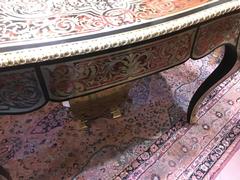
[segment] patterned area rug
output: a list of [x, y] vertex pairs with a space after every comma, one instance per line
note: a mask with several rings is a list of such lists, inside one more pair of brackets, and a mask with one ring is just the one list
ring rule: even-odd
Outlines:
[[125, 110], [122, 118], [112, 119], [106, 115], [91, 122], [91, 128], [87, 131], [81, 130], [79, 121], [74, 119], [69, 109], [57, 103], [50, 103], [38, 111], [22, 115], [0, 117], [0, 164], [9, 171], [14, 180], [48, 180], [69, 179], [73, 178], [81, 180], [135, 179], [149, 180], [202, 179], [211, 179], [217, 169], [214, 164], [222, 162], [236, 145], [240, 139], [238, 135], [240, 131], [240, 73], [237, 73], [215, 89], [204, 102], [199, 112], [199, 123], [193, 126], [186, 123], [186, 110], [191, 97], [197, 88], [216, 67], [223, 54], [224, 49], [220, 48], [205, 58], [195, 61], [190, 60], [182, 65], [161, 73], [133, 82], [129, 94], [131, 102], [123, 102], [121, 108]]

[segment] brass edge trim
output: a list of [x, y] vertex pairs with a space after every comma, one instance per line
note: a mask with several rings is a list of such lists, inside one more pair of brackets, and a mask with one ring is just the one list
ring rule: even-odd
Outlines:
[[188, 16], [149, 27], [122, 33], [120, 34], [107, 36], [90, 40], [69, 43], [49, 46], [15, 51], [0, 53], [0, 68], [33, 63], [39, 62], [43, 62], [49, 60], [55, 60], [61, 58], [87, 54], [100, 51], [123, 46], [147, 40], [168, 34], [203, 22], [217, 17], [240, 9], [240, 0], [228, 2], [196, 13], [192, 14]]

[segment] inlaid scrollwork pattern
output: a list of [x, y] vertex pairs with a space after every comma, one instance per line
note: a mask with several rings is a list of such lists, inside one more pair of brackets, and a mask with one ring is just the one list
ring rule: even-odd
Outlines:
[[[158, 18], [138, 20], [139, 16], [147, 16], [142, 14], [147, 12], [143, 10], [152, 3], [154, 4], [158, 1], [151, 0], [139, 1], [144, 4], [139, 12], [139, 15], [133, 15], [137, 19], [135, 23], [129, 24], [132, 15], [126, 16], [121, 13], [117, 14], [114, 9], [114, 15], [110, 19], [114, 20], [116, 17], [116, 22], [124, 20], [120, 27], [112, 26], [104, 26], [105, 30], [96, 32], [107, 32], [109, 30], [119, 30], [124, 27], [135, 26], [148, 21], [148, 22], [152, 21], [151, 26], [144, 28], [140, 28], [136, 30], [113, 34], [106, 36], [101, 36], [101, 38], [95, 38], [84, 41], [76, 41], [72, 42], [55, 44], [47, 47], [43, 46], [24, 49], [19, 49], [15, 51], [6, 51], [0, 52], [0, 67], [6, 67], [18, 65], [54, 60], [65, 57], [87, 54], [100, 51], [132, 44], [138, 42], [151, 39], [184, 29], [197, 24], [205, 22], [229, 13], [238, 11], [240, 8], [240, 2], [232, 0], [225, 2], [218, 0], [207, 1], [191, 0], [191, 2], [184, 0], [177, 1], [173, 0], [167, 2], [171, 4], [166, 4], [166, 8], [172, 7], [171, 3], [177, 3], [176, 9], [172, 9], [170, 8], [168, 12], [165, 10], [158, 12], [166, 12], [167, 14], [160, 14], [159, 17], [161, 19], [172, 15], [176, 13], [180, 13], [184, 10], [190, 10], [188, 9], [199, 7], [199, 5], [209, 5], [216, 2], [222, 4], [216, 6], [214, 5], [196, 13], [169, 21], [165, 23], [161, 23], [154, 25], [154, 21]], [[6, 23], [0, 26], [1, 32], [8, 32], [3, 38], [2, 45], [0, 42], [0, 46], [5, 46], [10, 47], [14, 45], [20, 45], [15, 43], [19, 40], [20, 44], [34, 44], [40, 41], [36, 41], [30, 42], [35, 38], [40, 38], [42, 43], [52, 41], [59, 30], [60, 36], [56, 39], [61, 40], [72, 37], [78, 37], [87, 33], [82, 34], [78, 32], [76, 36], [74, 35], [75, 31], [72, 27], [73, 21], [66, 20], [69, 15], [64, 16], [62, 20], [59, 20], [59, 13], [56, 11], [52, 11], [58, 15], [58, 19], [52, 17], [50, 25], [53, 25], [56, 19], [57, 30], [49, 27], [44, 25], [43, 27], [47, 27], [42, 31], [38, 32], [39, 27], [33, 28], [32, 25], [29, 34], [25, 34], [26, 30], [26, 23], [20, 23], [18, 27], [21, 32], [19, 37], [17, 33], [11, 33], [11, 27], [9, 31], [6, 28], [6, 24], [15, 29], [17, 28], [9, 22], [9, 17], [4, 11], [5, 4], [0, 5], [0, 13], [3, 13], [0, 17]], [[91, 22], [97, 23], [99, 27], [99, 22], [87, 17], [88, 18], [81, 18], [82, 22], [86, 21], [83, 28], [79, 26], [74, 26], [77, 30], [82, 31], [86, 26], [90, 24], [91, 28], [95, 28], [95, 26], [91, 26]], [[75, 5], [71, 7], [76, 9], [80, 1], [74, 0], [70, 1]], [[149, 17], [154, 16], [155, 11], [149, 11]], [[37, 17], [36, 14], [31, 16], [38, 20], [41, 21], [41, 18]], [[41, 23], [34, 23], [34, 25], [42, 27]], [[65, 0], [55, 1], [53, 3], [60, 3]], [[43, 14], [45, 15], [40, 14], [45, 17], [50, 15], [47, 13]], [[76, 23], [78, 18], [72, 18]], [[95, 31], [89, 31], [90, 35]], [[64, 8], [67, 6], [58, 5]], [[8, 0], [2, 0], [0, 2], [4, 2]], [[63, 34], [67, 30], [66, 36]], [[134, 6], [138, 6], [136, 2]], [[47, 19], [44, 23], [48, 22]], [[53, 1], [47, 1], [51, 3]]]
[[94, 90], [95, 91], [100, 88], [138, 78], [146, 75], [180, 63], [189, 58], [194, 36], [196, 31], [195, 29], [182, 33], [166, 39], [156, 41], [143, 46], [120, 52], [105, 55], [84, 60], [83, 59], [76, 61], [61, 63], [52, 65], [42, 66], [41, 69], [47, 85], [50, 98], [57, 100], [61, 100], [85, 94]]
[[56, 1], [40, 0], [33, 0], [29, 1], [23, 0], [16, 0], [12, 1], [6, 0], [1, 0], [0, 3], [0, 44], [8, 42], [9, 43], [50, 38], [56, 38], [74, 35], [80, 36], [95, 32], [98, 33], [103, 30], [106, 31], [115, 30], [120, 27], [124, 27], [138, 23], [143, 23], [147, 20], [151, 20], [155, 18], [159, 18], [168, 15], [179, 12], [192, 7], [196, 7], [205, 3], [211, 2], [214, 0], [172, 0], [168, 1], [150, 0], [69, 0], [60, 0]]
[[[168, 1], [154, 0], [63, 0], [56, 1], [42, 0], [18, 0], [14, 1], [6, 0], [0, 0], [0, 45], [1, 49], [0, 56], [0, 68], [10, 67], [8, 71], [4, 69], [0, 73], [0, 113], [19, 113], [33, 110], [41, 106], [48, 100], [61, 101], [84, 95], [136, 79], [140, 78], [184, 62], [190, 57], [199, 58], [209, 53], [218, 46], [227, 43], [235, 45], [240, 32], [240, 1], [232, 0], [221, 4], [219, 0], [172, 0]], [[211, 7], [200, 11], [195, 11], [195, 8], [207, 4]], [[178, 14], [184, 10], [194, 12], [184, 16]], [[20, 70], [11, 70], [10, 66], [17, 66], [24, 65], [19, 67]], [[133, 25], [141, 25], [141, 28], [134, 29]], [[167, 18], [175, 14], [177, 19]], [[209, 5], [217, 1], [220, 5]], [[40, 68], [40, 72], [36, 73], [35, 68]], [[193, 44], [197, 32], [194, 50]], [[231, 16], [220, 17], [229, 13]], [[40, 86], [39, 78], [43, 81]], [[100, 53], [94, 56], [93, 52]], [[28, 62], [33, 64], [25, 66]], [[151, 24], [145, 27], [146, 23]], [[123, 31], [125, 27], [129, 28]]]
[[37, 108], [41, 106], [45, 103], [45, 98], [44, 96], [40, 85], [34, 69], [30, 68], [32, 69], [28, 69], [13, 71], [4, 72], [0, 73], [0, 114], [3, 113], [18, 113], [30, 111]]
[[236, 15], [229, 16], [205, 25], [201, 26], [197, 35], [196, 41], [193, 53], [193, 58], [198, 58], [203, 56], [207, 54], [213, 50], [217, 47], [223, 44], [227, 43], [231, 44], [235, 46], [240, 32], [240, 14], [234, 14]]

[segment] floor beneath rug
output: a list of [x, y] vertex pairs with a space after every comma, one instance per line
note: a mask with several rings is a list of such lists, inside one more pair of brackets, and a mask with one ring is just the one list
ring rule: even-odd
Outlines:
[[239, 144], [236, 150], [237, 150], [232, 156], [226, 164], [220, 171], [216, 176], [215, 180], [225, 180], [229, 179], [234, 180], [239, 180], [240, 178], [239, 165], [240, 167], [240, 148]]

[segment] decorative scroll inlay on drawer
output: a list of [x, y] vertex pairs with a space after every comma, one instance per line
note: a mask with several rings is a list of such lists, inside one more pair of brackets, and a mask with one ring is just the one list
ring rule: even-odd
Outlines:
[[235, 45], [236, 45], [237, 41], [240, 31], [240, 14], [236, 14], [236, 15], [229, 16], [205, 25], [201, 26], [197, 35], [196, 42], [194, 46], [193, 57], [194, 58], [199, 58], [207, 54], [213, 50], [217, 47], [223, 44], [228, 43]]
[[0, 75], [0, 114], [3, 113], [15, 113], [31, 111], [42, 106], [45, 102], [46, 101], [42, 91], [36, 74], [34, 69], [33, 68], [29, 68], [29, 69], [10, 71], [6, 72], [1, 72]]
[[49, 97], [53, 100], [62, 100], [73, 97], [83, 95], [94, 90], [95, 91], [109, 86], [118, 84], [125, 81], [138, 78], [148, 74], [156, 72], [168, 67], [178, 64], [189, 58], [196, 30], [194, 29], [189, 31], [164, 39], [153, 42], [142, 46], [121, 51], [114, 53], [87, 59], [84, 59], [68, 62], [50, 65], [45, 65], [41, 66], [41, 70], [48, 88]]

